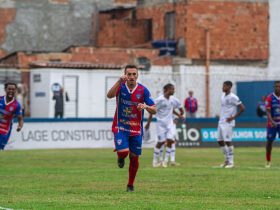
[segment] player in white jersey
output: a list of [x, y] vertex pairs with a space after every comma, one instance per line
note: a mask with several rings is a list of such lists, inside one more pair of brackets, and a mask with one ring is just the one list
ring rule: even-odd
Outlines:
[[235, 125], [235, 120], [245, 109], [244, 105], [243, 105], [238, 96], [232, 93], [231, 92], [232, 85], [233, 85], [231, 81], [225, 81], [223, 84], [223, 94], [221, 98], [221, 108], [220, 117], [218, 125], [218, 136], [217, 140], [220, 147], [225, 157], [225, 160], [223, 164], [221, 164], [221, 167], [230, 168], [234, 167], [234, 148], [232, 142], [233, 129]]
[[[175, 161], [176, 151], [176, 142], [177, 138], [176, 131], [176, 125], [179, 121], [183, 121], [185, 120], [184, 115], [184, 111], [179, 101], [180, 100], [175, 97], [173, 97], [176, 102], [174, 108], [178, 107], [179, 112], [176, 112], [178, 111], [174, 109], [173, 112], [173, 127], [174, 131], [173, 132], [174, 135], [170, 153], [170, 165], [173, 166], [178, 166], [181, 164]], [[157, 167], [163, 165], [163, 167], [167, 167], [169, 161], [168, 159], [168, 155], [166, 155], [164, 159], [163, 155], [165, 146], [166, 143], [160, 147], [160, 149], [158, 157], [158, 162], [154, 164], [153, 163], [154, 167]]]
[[[173, 96], [175, 89], [173, 84], [167, 83], [163, 89], [164, 93], [154, 100], [158, 111], [156, 115], [157, 123], [157, 131], [158, 141], [154, 149], [154, 153], [153, 166], [156, 167], [160, 166], [161, 164], [158, 159], [161, 151], [163, 151], [164, 144], [166, 143], [166, 151], [164, 160], [162, 164], [163, 167], [167, 167], [167, 164], [172, 151], [172, 143], [174, 143], [175, 132], [173, 118], [173, 113], [183, 117], [183, 109], [178, 99]], [[149, 128], [152, 117], [151, 113], [148, 119], [145, 129]], [[173, 150], [172, 158], [175, 162], [175, 150]], [[179, 109], [180, 113], [173, 111]]]

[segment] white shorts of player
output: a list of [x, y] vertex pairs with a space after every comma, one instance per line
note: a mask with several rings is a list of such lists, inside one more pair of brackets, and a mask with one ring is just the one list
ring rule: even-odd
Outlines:
[[218, 126], [218, 135], [217, 140], [219, 141], [223, 141], [228, 142], [232, 141], [233, 130], [234, 126], [228, 123], [219, 123]]
[[173, 122], [168, 125], [164, 125], [159, 123], [157, 123], [157, 130], [158, 142], [163, 142], [167, 140], [168, 139], [174, 140], [174, 139], [176, 135], [175, 136], [175, 131]]

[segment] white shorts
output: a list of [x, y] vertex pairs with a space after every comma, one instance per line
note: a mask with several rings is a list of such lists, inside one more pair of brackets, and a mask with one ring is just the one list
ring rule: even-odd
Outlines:
[[227, 123], [222, 123], [224, 124], [218, 124], [218, 134], [217, 141], [221, 141], [230, 142], [232, 141], [233, 130], [233, 126], [232, 125]]
[[168, 139], [170, 140], [174, 140], [175, 136], [175, 130], [173, 124], [173, 123], [167, 126], [159, 124], [157, 124], [157, 130], [158, 142], [164, 142]]

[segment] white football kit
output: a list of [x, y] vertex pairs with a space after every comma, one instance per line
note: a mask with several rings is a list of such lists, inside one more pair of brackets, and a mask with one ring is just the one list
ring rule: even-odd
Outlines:
[[221, 98], [221, 108], [220, 117], [218, 125], [218, 136], [217, 140], [220, 141], [231, 141], [232, 139], [233, 132], [233, 128], [235, 125], [235, 120], [230, 121], [232, 122], [227, 122], [226, 119], [235, 115], [237, 111], [237, 107], [242, 103], [239, 98], [239, 97], [232, 93], [229, 93], [227, 96], [224, 92]]
[[157, 128], [158, 142], [163, 142], [167, 140], [165, 139], [174, 139], [176, 129], [174, 125], [173, 118], [173, 110], [179, 108], [181, 108], [181, 105], [178, 99], [173, 96], [170, 96], [169, 99], [165, 98], [163, 94], [156, 99], [155, 98], [155, 102], [157, 110], [156, 116], [157, 122], [156, 126]]

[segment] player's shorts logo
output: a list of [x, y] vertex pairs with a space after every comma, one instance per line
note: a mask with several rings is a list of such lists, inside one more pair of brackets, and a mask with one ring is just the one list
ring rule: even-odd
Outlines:
[[117, 142], [118, 145], [121, 145], [122, 141], [122, 139], [118, 139]]

